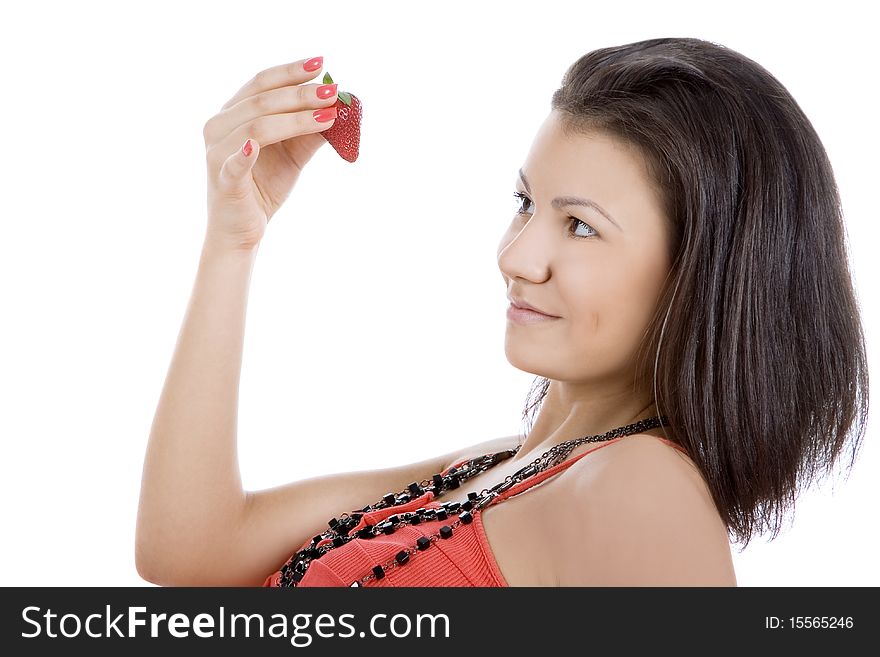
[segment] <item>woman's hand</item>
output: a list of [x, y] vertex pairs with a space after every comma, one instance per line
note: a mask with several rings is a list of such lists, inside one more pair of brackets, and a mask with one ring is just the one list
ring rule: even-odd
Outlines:
[[[234, 95], [204, 126], [203, 132], [206, 146], [208, 223], [206, 241], [235, 249], [255, 249], [263, 237], [267, 223], [290, 193], [302, 169], [326, 140], [319, 133], [335, 123], [337, 92], [335, 83], [326, 98], [319, 98], [316, 91], [324, 85], [303, 83], [318, 76], [323, 64], [321, 57], [273, 67], [259, 72]], [[318, 121], [312, 113], [326, 107], [331, 120]], [[318, 67], [310, 71], [304, 69], [306, 62]]]

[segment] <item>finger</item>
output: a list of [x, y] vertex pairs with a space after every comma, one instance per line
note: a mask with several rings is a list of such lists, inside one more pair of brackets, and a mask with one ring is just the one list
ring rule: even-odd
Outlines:
[[[238, 146], [248, 137], [252, 138], [259, 142], [261, 146], [267, 146], [290, 138], [307, 134], [320, 132], [329, 128], [335, 123], [336, 113], [335, 106], [321, 110], [306, 110], [297, 112], [267, 115], [259, 117], [253, 121], [241, 125], [220, 141], [210, 146], [208, 150], [209, 155], [214, 152], [221, 153], [227, 153]], [[314, 112], [326, 110], [329, 120], [323, 121], [318, 120], [321, 116], [316, 118]]]
[[[250, 123], [262, 116], [329, 107], [335, 104], [338, 97], [337, 89], [338, 84], [329, 85], [317, 84], [307, 84], [273, 89], [242, 100], [212, 117], [205, 125], [203, 131], [206, 146], [221, 140], [240, 126]], [[325, 91], [331, 91], [330, 96], [326, 95]]]
[[247, 175], [251, 170], [259, 155], [259, 144], [254, 138], [248, 138], [244, 144], [225, 160], [219, 172], [219, 178], [226, 188], [227, 193], [242, 192], [248, 188], [246, 184]]
[[[269, 68], [258, 73], [239, 90], [221, 109], [225, 109], [234, 105], [245, 98], [251, 97], [263, 92], [289, 85], [297, 85], [312, 79], [318, 75], [323, 66], [323, 57], [304, 59], [298, 61]], [[316, 64], [316, 60], [320, 60], [320, 66], [312, 71], [305, 70], [304, 65], [310, 62]]]

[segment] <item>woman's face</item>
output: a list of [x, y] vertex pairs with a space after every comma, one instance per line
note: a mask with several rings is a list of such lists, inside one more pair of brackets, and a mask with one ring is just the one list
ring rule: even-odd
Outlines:
[[[555, 380], [577, 383], [626, 383], [632, 376], [636, 353], [669, 269], [667, 225], [660, 200], [652, 186], [645, 163], [636, 151], [605, 135], [564, 137], [558, 113], [552, 111], [540, 128], [522, 168], [524, 178], [516, 177], [516, 191], [526, 196], [515, 200], [515, 214], [498, 247], [498, 263], [509, 294], [557, 318], [527, 324], [508, 317], [504, 350], [509, 362], [519, 369]], [[572, 200], [558, 197], [578, 197], [596, 203], [609, 217], [597, 208], [570, 204]]]

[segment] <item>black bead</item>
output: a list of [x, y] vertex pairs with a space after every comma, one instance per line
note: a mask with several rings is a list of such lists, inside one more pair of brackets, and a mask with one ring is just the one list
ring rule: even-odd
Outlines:
[[371, 511], [371, 504], [370, 506], [369, 504], [364, 507], [363, 507], [361, 511], [366, 513], [367, 512]]
[[441, 508], [436, 510], [436, 518], [439, 520], [446, 520], [448, 516], [447, 511], [445, 508]]
[[408, 561], [410, 556], [408, 550], [402, 550], [395, 555], [395, 559], [398, 564], [403, 565]]
[[382, 579], [385, 575], [384, 569], [381, 565], [377, 565], [373, 567], [373, 573], [376, 579]]
[[441, 489], [443, 486], [443, 479], [441, 475], [439, 474], [434, 474], [432, 477], [433, 484], [436, 489]]
[[417, 541], [417, 548], [420, 550], [425, 550], [430, 546], [431, 542], [430, 538], [426, 536], [421, 536]]
[[450, 475], [455, 473], [458, 472], [458, 468], [456, 467], [452, 467], [447, 471], [447, 475]]
[[328, 524], [331, 529], [335, 529], [338, 524], [339, 524], [339, 520], [337, 518], [333, 517], [328, 522]]
[[459, 509], [461, 505], [460, 503], [456, 502], [452, 502], [447, 504], [447, 511], [450, 513], [456, 513]]
[[473, 518], [472, 514], [468, 511], [464, 511], [459, 515], [459, 519], [465, 524], [469, 524], [472, 522]]
[[421, 517], [418, 515], [412, 515], [409, 520], [409, 523], [413, 525], [418, 525], [421, 521]]
[[456, 489], [460, 486], [460, 482], [458, 476], [452, 476], [447, 484], [447, 488], [450, 490]]
[[373, 531], [375, 527], [372, 525], [368, 525], [358, 530], [357, 534], [358, 537], [364, 539], [369, 539], [374, 537], [375, 535]]
[[388, 522], [395, 523], [399, 522], [400, 518], [397, 514], [393, 514], [386, 519]]
[[453, 532], [452, 528], [448, 525], [441, 526], [439, 531], [442, 539], [447, 539], [452, 536]]
[[461, 504], [461, 508], [465, 511], [469, 511], [473, 508], [473, 504], [471, 500], [470, 499]]
[[473, 500], [477, 499], [478, 495], [476, 492], [469, 492], [467, 495], [467, 496], [469, 500]]
[[391, 534], [395, 531], [393, 524], [389, 522], [383, 522], [376, 526], [386, 535]]
[[395, 502], [395, 495], [392, 493], [387, 493], [387, 494], [383, 496], [383, 501], [388, 505], [393, 505]]
[[334, 548], [339, 547], [343, 545], [345, 541], [344, 540], [341, 536], [338, 536], [334, 538], [333, 537], [332, 544]]
[[363, 515], [362, 513], [353, 513], [352, 512], [351, 517], [354, 522], [354, 524], [358, 524], [356, 523], [359, 522]]
[[413, 482], [408, 485], [408, 489], [415, 495], [418, 496], [424, 492], [418, 482]]
[[299, 582], [303, 579], [304, 575], [304, 573], [299, 571], [294, 571], [291, 577], [293, 581], [298, 583]]
[[410, 495], [406, 494], [402, 494], [397, 500], [394, 504], [404, 504], [408, 503], [411, 499]]
[[323, 536], [321, 534], [314, 536], [312, 539], [312, 543], [315, 544], [316, 544], [322, 540], [323, 540]]

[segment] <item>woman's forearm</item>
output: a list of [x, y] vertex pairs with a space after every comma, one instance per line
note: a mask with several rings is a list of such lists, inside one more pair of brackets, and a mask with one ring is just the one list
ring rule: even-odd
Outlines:
[[184, 570], [197, 563], [201, 550], [223, 549], [223, 536], [230, 536], [239, 521], [245, 502], [237, 456], [237, 408], [247, 302], [252, 270], [257, 251], [239, 251], [212, 245], [205, 240], [192, 292], [152, 425], [144, 463], [136, 530], [136, 560], [139, 573], [152, 572], [169, 567]]

